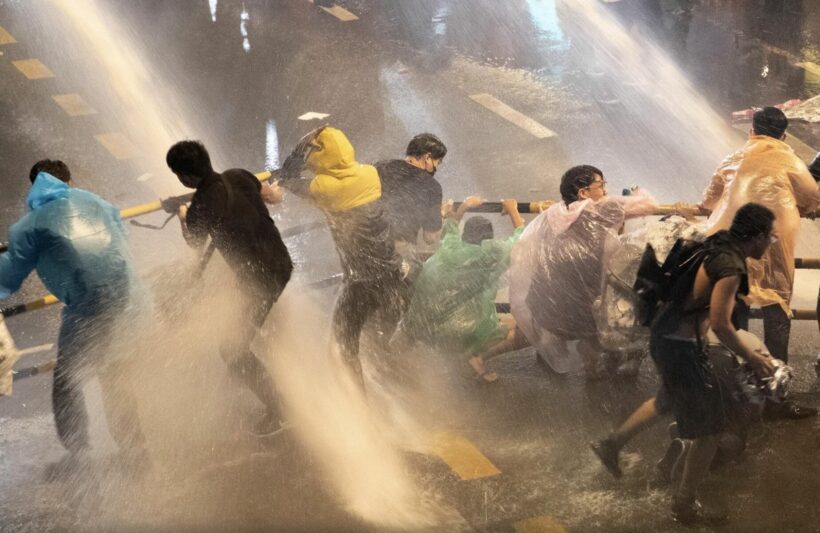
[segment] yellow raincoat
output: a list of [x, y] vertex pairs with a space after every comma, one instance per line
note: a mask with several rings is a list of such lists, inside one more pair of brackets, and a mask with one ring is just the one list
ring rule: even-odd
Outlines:
[[345, 211], [368, 204], [381, 198], [381, 185], [378, 173], [375, 167], [358, 163], [355, 159], [355, 150], [342, 131], [328, 127], [323, 129], [316, 139], [322, 149], [312, 151], [307, 160], [307, 167], [316, 175], [310, 184], [310, 192], [312, 197], [320, 207], [329, 211]]
[[703, 195], [703, 206], [713, 211], [707, 223], [707, 231], [709, 235], [730, 227], [734, 215], [741, 206], [749, 202], [759, 203], [771, 209], [776, 217], [774, 224], [778, 242], [772, 245], [760, 260], [747, 260], [750, 290], [747, 300], [751, 305], [764, 306], [778, 304], [789, 314], [794, 278], [794, 266], [795, 250], [801, 215], [814, 211], [818, 202], [818, 187], [805, 164], [785, 142], [765, 135], [751, 135], [744, 147], [728, 157], [719, 165]]

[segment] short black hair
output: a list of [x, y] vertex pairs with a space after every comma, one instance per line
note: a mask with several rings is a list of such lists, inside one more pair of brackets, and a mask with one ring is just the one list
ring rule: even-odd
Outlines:
[[733, 237], [744, 240], [756, 237], [760, 235], [769, 235], [772, 231], [775, 218], [774, 213], [768, 208], [762, 205], [755, 203], [746, 203], [739, 209], [734, 216], [729, 231]]
[[788, 119], [780, 109], [773, 107], [764, 107], [754, 113], [752, 124], [754, 135], [764, 135], [779, 139], [783, 137], [788, 126]]
[[600, 176], [603, 180], [603, 172], [599, 169], [590, 165], [579, 165], [571, 168], [565, 172], [561, 179], [560, 188], [560, 193], [563, 201], [568, 205], [578, 200], [578, 194], [580, 190], [591, 185], [594, 181], [596, 175]]
[[816, 181], [820, 182], [820, 152], [818, 152], [816, 156], [808, 166], [809, 171], [815, 180]]
[[465, 243], [478, 245], [484, 240], [494, 239], [494, 229], [490, 220], [482, 216], [473, 216], [465, 222], [462, 234], [462, 239]]
[[68, 184], [71, 179], [71, 173], [67, 165], [62, 160], [57, 160], [43, 159], [34, 164], [30, 171], [30, 180], [33, 184], [39, 172], [45, 172]]
[[409, 143], [406, 150], [406, 156], [417, 157], [421, 157], [429, 153], [432, 159], [439, 160], [445, 157], [447, 153], [447, 149], [443, 142], [436, 136], [430, 133], [423, 133], [415, 136]]
[[169, 150], [166, 156], [166, 162], [169, 168], [176, 174], [184, 174], [199, 177], [205, 177], [212, 173], [213, 169], [208, 151], [200, 141], [192, 140], [186, 140], [175, 143]]

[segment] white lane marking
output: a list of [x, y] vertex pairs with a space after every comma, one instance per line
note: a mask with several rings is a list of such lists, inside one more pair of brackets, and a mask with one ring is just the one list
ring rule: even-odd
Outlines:
[[249, 53], [251, 48], [247, 27], [249, 19], [249, 14], [243, 3], [243, 8], [240, 17], [240, 31], [243, 38], [243, 48], [246, 53]]
[[536, 137], [542, 139], [557, 136], [556, 133], [529, 117], [512, 108], [491, 95], [484, 93], [470, 95], [470, 98], [503, 118]]
[[317, 120], [325, 119], [331, 115], [324, 113], [312, 112], [308, 112], [298, 117], [298, 120], [306, 121], [311, 120]]
[[275, 121], [271, 119], [267, 121], [266, 128], [266, 168], [272, 170], [280, 168], [279, 151], [279, 140]]
[[209, 8], [212, 20], [212, 22], [216, 22], [217, 16], [217, 14], [218, 0], [209, 0]]
[[145, 173], [136, 178], [136, 180], [140, 182], [144, 182], [152, 178], [154, 174], [149, 173]]
[[44, 344], [20, 350], [19, 353], [21, 357], [49, 351], [53, 349], [55, 343], [47, 343], [49, 344]]

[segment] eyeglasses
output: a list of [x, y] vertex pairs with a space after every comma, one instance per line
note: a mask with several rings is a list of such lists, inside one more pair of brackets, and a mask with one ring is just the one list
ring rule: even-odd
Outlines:
[[595, 186], [600, 186], [601, 189], [605, 188], [607, 184], [607, 180], [601, 180], [599, 181], [597, 180], [592, 182], [589, 186], [584, 187], [584, 189], [590, 189], [594, 187]]

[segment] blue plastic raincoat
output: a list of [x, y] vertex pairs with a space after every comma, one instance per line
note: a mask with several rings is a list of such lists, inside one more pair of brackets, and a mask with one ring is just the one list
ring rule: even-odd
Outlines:
[[6, 298], [18, 289], [34, 268], [46, 287], [70, 309], [93, 312], [102, 294], [106, 299], [113, 298], [126, 300], [131, 292], [133, 274], [124, 229], [117, 209], [92, 193], [71, 187], [48, 173], [41, 172], [35, 180], [27, 199], [30, 211], [11, 227], [8, 252], [0, 254], [0, 299]]
[[452, 220], [448, 220], [443, 227], [440, 247], [434, 255], [428, 259], [413, 287], [413, 298], [402, 325], [403, 332], [412, 338], [454, 353], [461, 353], [468, 357], [478, 355], [507, 336], [507, 328], [499, 323], [495, 305], [500, 279], [509, 267], [512, 248], [524, 230], [523, 226], [515, 230], [511, 237], [505, 240], [486, 239], [479, 245], [464, 242], [460, 236], [458, 224]]

